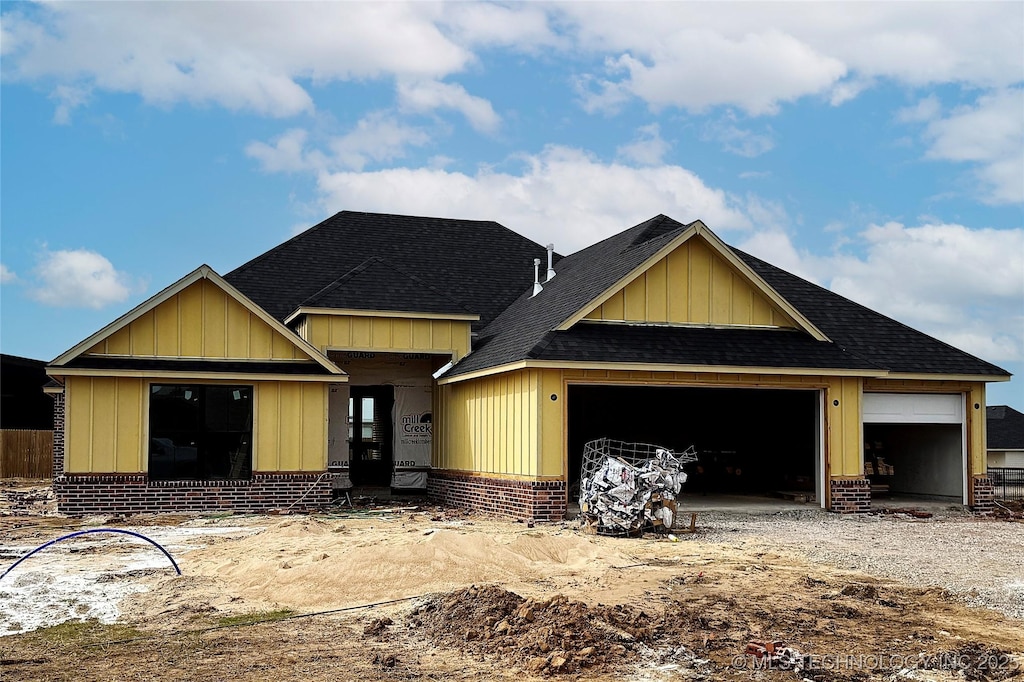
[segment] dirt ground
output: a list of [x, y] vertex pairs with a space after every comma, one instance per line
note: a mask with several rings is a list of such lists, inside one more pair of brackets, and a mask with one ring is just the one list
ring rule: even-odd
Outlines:
[[[639, 680], [1024, 680], [1024, 621], [1007, 616], [1017, 608], [1012, 590], [984, 609], [972, 605], [971, 592], [902, 578], [870, 557], [891, 555], [892, 548], [876, 549], [884, 537], [948, 538], [951, 533], [968, 534], [1004, 548], [979, 560], [937, 551], [933, 562], [966, 575], [983, 570], [1024, 585], [1024, 524], [1017, 519], [935, 518], [925, 520], [902, 514], [862, 519], [810, 513], [807, 519], [714, 515], [698, 518], [698, 533], [625, 539], [587, 535], [573, 522], [535, 526], [437, 508], [415, 499], [312, 515], [149, 516], [72, 519], [55, 515], [43, 487], [0, 485], [0, 573], [34, 547], [76, 530], [106, 527], [134, 530], [164, 545], [182, 568], [180, 577], [157, 548], [131, 536], [95, 533], [60, 542], [32, 556], [0, 580], [0, 680], [298, 680], [538, 679]], [[858, 571], [820, 554], [822, 532], [842, 537]], [[773, 655], [744, 655], [752, 641], [780, 648]], [[779, 542], [774, 544], [766, 528], [778, 528]]]

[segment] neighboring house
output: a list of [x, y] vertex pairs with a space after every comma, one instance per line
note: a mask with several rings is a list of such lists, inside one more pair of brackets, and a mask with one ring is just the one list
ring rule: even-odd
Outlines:
[[998, 468], [1004, 467], [1013, 468], [1024, 468], [1024, 414], [1008, 406], [987, 406], [987, 440], [988, 466]]
[[[984, 437], [985, 383], [1010, 379], [1005, 371], [726, 245], [699, 220], [686, 226], [661, 215], [564, 258], [496, 223], [342, 212], [221, 277], [204, 265], [54, 360], [47, 371], [65, 386], [56, 401], [55, 485], [60, 508], [68, 513], [304, 506], [325, 503], [333, 488], [360, 485], [421, 489], [447, 503], [537, 519], [562, 518], [570, 489], [578, 480], [583, 443], [601, 436], [682, 448], [693, 444], [704, 454], [704, 476], [725, 492], [812, 491], [822, 507], [841, 512], [868, 510], [873, 480], [865, 476], [865, 461], [885, 472], [891, 492], [948, 497], [981, 509], [991, 506]], [[540, 286], [534, 285], [535, 260], [540, 260]]]
[[43, 388], [49, 381], [45, 370], [46, 362], [2, 353], [0, 357], [0, 429], [39, 430], [51, 430], [53, 426], [53, 403], [44, 392]]

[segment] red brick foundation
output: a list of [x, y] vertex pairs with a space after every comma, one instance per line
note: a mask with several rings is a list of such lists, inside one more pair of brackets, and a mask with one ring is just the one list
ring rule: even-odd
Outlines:
[[829, 510], [838, 513], [864, 513], [871, 510], [871, 497], [870, 480], [862, 478], [852, 479], [832, 478], [830, 482], [830, 503]]
[[989, 514], [994, 511], [995, 503], [994, 482], [990, 477], [983, 475], [976, 475], [971, 479], [972, 491], [972, 502], [971, 507], [972, 511], [982, 514]]
[[566, 511], [566, 485], [564, 481], [538, 481], [502, 479], [468, 475], [454, 472], [431, 470], [428, 480], [428, 497], [442, 504], [518, 518], [546, 521], [556, 521], [564, 519]]
[[65, 434], [65, 394], [62, 392], [50, 394], [54, 401], [53, 433], [52, 450], [53, 462], [52, 475], [55, 482], [64, 472]]
[[118, 514], [174, 512], [247, 511], [264, 511], [288, 508], [306, 510], [329, 504], [331, 500], [331, 478], [320, 473], [257, 473], [250, 480], [186, 481], [148, 481], [147, 474], [69, 474], [55, 477], [54, 486], [59, 512], [67, 514]]

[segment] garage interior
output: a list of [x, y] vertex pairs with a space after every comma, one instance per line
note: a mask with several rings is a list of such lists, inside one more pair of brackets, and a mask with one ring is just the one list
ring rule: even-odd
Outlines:
[[603, 437], [625, 441], [655, 444], [681, 452], [693, 444], [700, 461], [687, 466], [688, 479], [683, 494], [719, 495], [777, 496], [781, 493], [801, 493], [820, 502], [819, 433], [819, 392], [815, 390], [646, 386], [572, 385], [568, 387], [568, 431], [570, 500], [577, 494], [585, 442]]
[[894, 495], [942, 498], [959, 501], [963, 495], [964, 466], [962, 457], [963, 439], [962, 427], [958, 424], [864, 424], [865, 469], [872, 486], [872, 499]]
[[864, 446], [865, 473], [871, 482], [873, 502], [897, 496], [941, 499], [966, 503], [965, 479], [966, 475], [965, 449], [964, 398], [959, 394], [866, 393], [863, 398]]

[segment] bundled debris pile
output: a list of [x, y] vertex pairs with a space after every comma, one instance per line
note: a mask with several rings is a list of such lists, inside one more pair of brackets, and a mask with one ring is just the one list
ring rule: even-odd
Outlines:
[[667, 530], [673, 527], [676, 514], [675, 500], [687, 478], [683, 468], [685, 464], [698, 460], [693, 446], [678, 454], [661, 446], [638, 443], [630, 443], [603, 438], [586, 443], [584, 450], [580, 495], [580, 512], [588, 522], [595, 525], [598, 533], [614, 535], [634, 535], [648, 527]]

